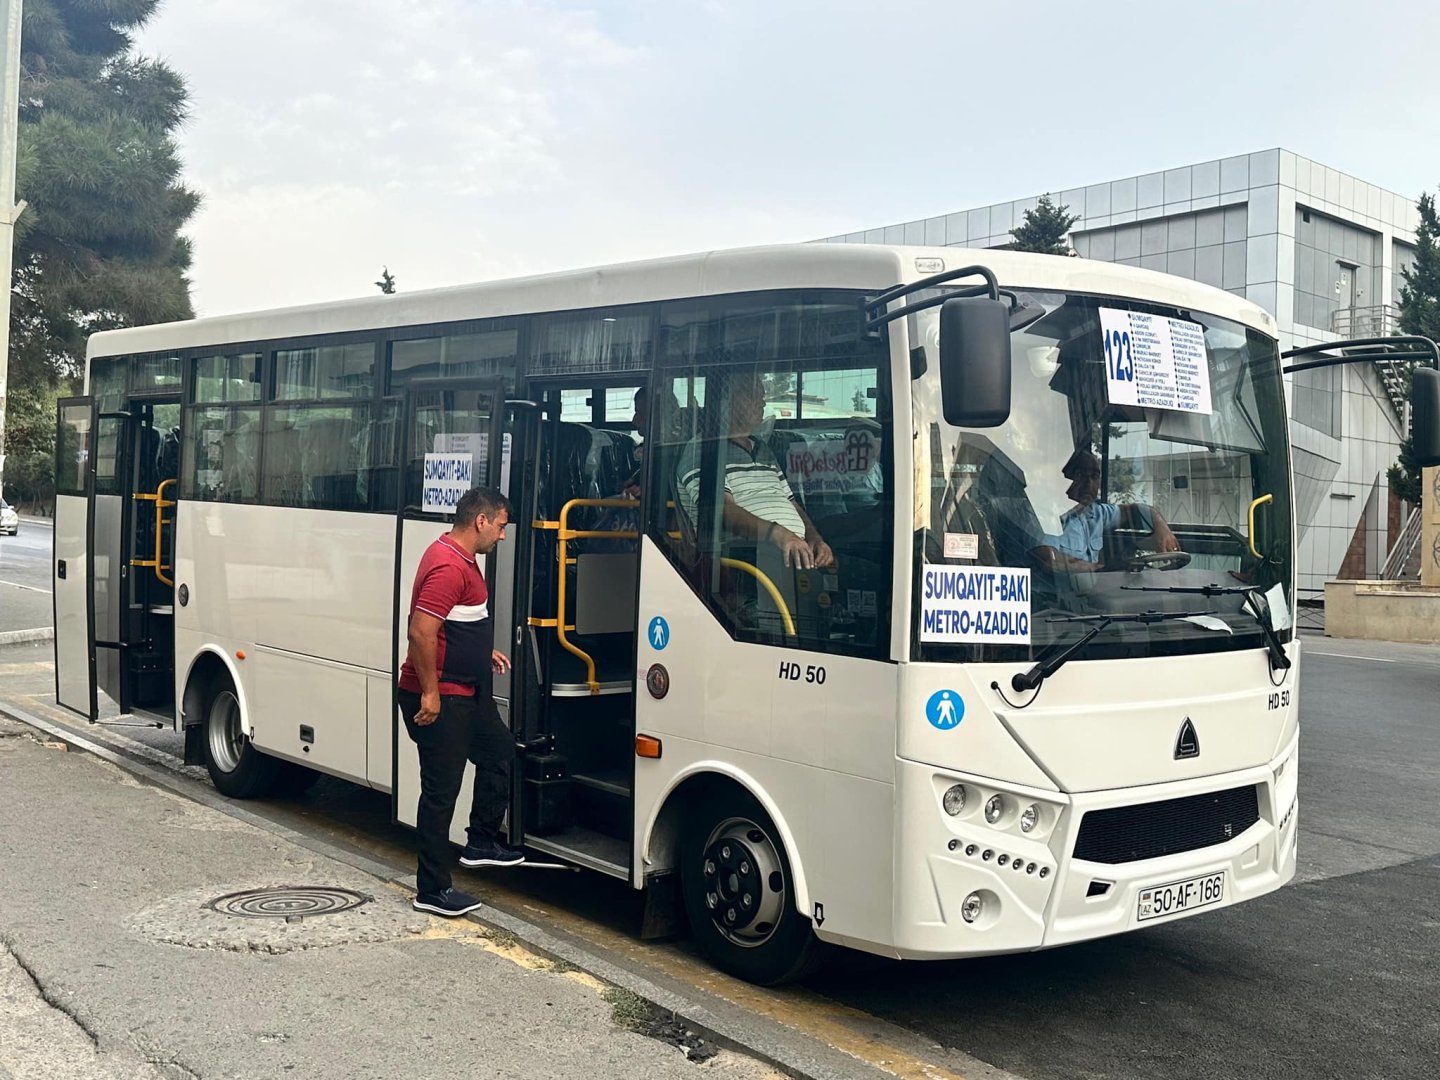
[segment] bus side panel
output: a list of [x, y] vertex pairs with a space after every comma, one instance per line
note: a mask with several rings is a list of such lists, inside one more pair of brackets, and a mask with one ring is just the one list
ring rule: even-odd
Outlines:
[[250, 722], [256, 747], [270, 754], [362, 783], [367, 779], [367, 674], [360, 669], [307, 657], [290, 655], [260, 646], [249, 655], [244, 665], [253, 688]]
[[[368, 707], [368, 678], [383, 675], [387, 689], [391, 666], [394, 518], [382, 515], [186, 501], [176, 523], [176, 585], [188, 587], [188, 603], [176, 607], [177, 695], [196, 650], [214, 644], [233, 657], [238, 649], [250, 659], [233, 663], [244, 686], [245, 720], [261, 748], [366, 784], [371, 722], [381, 725], [376, 738], [391, 739], [389, 709], [378, 715]], [[327, 734], [328, 751], [304, 753], [298, 726], [326, 724], [329, 719], [340, 725]], [[296, 676], [296, 662], [313, 671], [314, 678]], [[263, 682], [273, 673], [279, 683]], [[277, 665], [277, 654], [290, 658]]]
[[[892, 936], [894, 707], [898, 667], [883, 662], [735, 642], [648, 539], [644, 540], [638, 625], [645, 628], [658, 614], [671, 629], [663, 650], [642, 633], [638, 667], [637, 732], [662, 738], [661, 759], [637, 759], [635, 787], [636, 867], [663, 869], [654, 859], [672, 857], [650, 849], [650, 834], [666, 795], [696, 770], [728, 773], [771, 808], [793, 866], [797, 907], [809, 918], [823, 904], [822, 936], [862, 946], [884, 946]], [[645, 671], [654, 663], [664, 664], [672, 681], [668, 694], [658, 701], [646, 691]], [[807, 682], [807, 670], [825, 670]]]

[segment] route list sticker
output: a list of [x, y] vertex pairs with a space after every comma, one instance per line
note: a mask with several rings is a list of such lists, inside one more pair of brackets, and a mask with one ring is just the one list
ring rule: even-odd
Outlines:
[[921, 589], [921, 640], [937, 642], [995, 644], [1028, 644], [1030, 640], [1031, 583], [1029, 570], [1003, 567], [973, 567], [925, 566]]
[[1113, 404], [1156, 408], [1189, 413], [1210, 414], [1212, 409], [1207, 356], [1203, 329], [1198, 323], [1151, 314], [1101, 307], [1100, 311], [1109, 400]]

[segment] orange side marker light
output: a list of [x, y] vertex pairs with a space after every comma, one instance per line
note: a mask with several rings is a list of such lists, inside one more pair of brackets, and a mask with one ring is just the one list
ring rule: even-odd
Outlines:
[[660, 739], [646, 735], [636, 735], [636, 753], [638, 757], [655, 759], [659, 759], [662, 754], [662, 744]]

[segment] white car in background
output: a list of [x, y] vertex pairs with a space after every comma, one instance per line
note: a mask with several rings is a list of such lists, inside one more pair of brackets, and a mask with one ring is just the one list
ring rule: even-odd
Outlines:
[[0, 534], [18, 535], [18, 529], [19, 519], [17, 510], [0, 498]]

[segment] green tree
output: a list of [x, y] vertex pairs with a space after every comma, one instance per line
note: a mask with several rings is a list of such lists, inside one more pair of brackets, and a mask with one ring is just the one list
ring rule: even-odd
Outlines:
[[[1399, 329], [1402, 334], [1422, 336], [1440, 342], [1440, 221], [1433, 196], [1423, 193], [1418, 200], [1419, 222], [1414, 266], [1401, 268], [1403, 282], [1399, 299]], [[1398, 497], [1414, 505], [1422, 502], [1421, 471], [1414, 459], [1412, 438], [1408, 432], [1400, 444], [1397, 461], [1386, 470], [1390, 486]], [[1410, 370], [1404, 373], [1407, 396], [1409, 391]]]
[[85, 340], [95, 331], [192, 317], [189, 287], [190, 244], [179, 232], [198, 206], [199, 197], [180, 182], [180, 161], [171, 135], [187, 115], [184, 80], [164, 63], [134, 55], [132, 35], [153, 15], [159, 0], [27, 0], [23, 10], [17, 192], [30, 206], [16, 225], [11, 323], [10, 398], [6, 428], [7, 480], [19, 498], [47, 498], [56, 396], [73, 389], [83, 366]]
[[1056, 206], [1049, 193], [1040, 197], [1035, 208], [1025, 211], [1020, 226], [1009, 231], [1014, 240], [1009, 246], [1012, 250], [1058, 255], [1068, 255], [1072, 253], [1067, 240], [1068, 232], [1081, 215], [1069, 213], [1069, 205]]
[[396, 292], [395, 278], [388, 270], [388, 266], [382, 268], [382, 275], [380, 279], [374, 283], [380, 290], [383, 294], [390, 295]]

